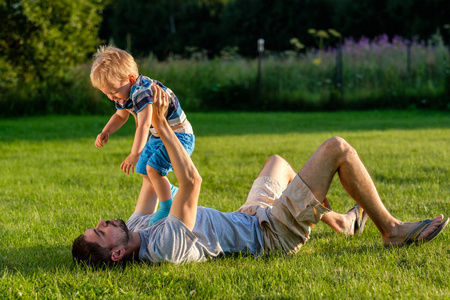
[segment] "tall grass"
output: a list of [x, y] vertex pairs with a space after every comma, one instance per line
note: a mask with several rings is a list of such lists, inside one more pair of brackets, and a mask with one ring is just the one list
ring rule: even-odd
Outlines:
[[[353, 238], [340, 237], [322, 223], [313, 229], [312, 239], [303, 247], [298, 255], [290, 257], [274, 254], [257, 259], [245, 256], [227, 257], [204, 263], [183, 265], [132, 264], [123, 269], [93, 270], [79, 268], [72, 263], [70, 251], [73, 239], [102, 218], [128, 218], [134, 208], [141, 184], [140, 175], [124, 175], [118, 167], [131, 147], [134, 129], [132, 121], [111, 137], [105, 148], [95, 149], [94, 138], [110, 116], [50, 116], [0, 120], [0, 258], [0, 299], [119, 299], [166, 298], [183, 299], [191, 297], [206, 299], [313, 298], [436, 299], [447, 298], [450, 292], [448, 284], [450, 258], [448, 254], [449, 228], [431, 243], [418, 247], [386, 249], [381, 245], [380, 235], [372, 222], [368, 221], [364, 234]], [[407, 221], [424, 219], [442, 213], [446, 216], [450, 215], [449, 156], [450, 115], [446, 112], [408, 111], [372, 111], [366, 112], [298, 113], [187, 113], [197, 135], [195, 150], [192, 158], [203, 178], [200, 204], [226, 211], [234, 211], [245, 200], [248, 189], [268, 156], [275, 153], [285, 156], [297, 170], [324, 140], [334, 135], [340, 135], [354, 145], [372, 176], [387, 207], [395, 217]], [[328, 196], [336, 212], [345, 212], [354, 204], [335, 178]], [[171, 172], [170, 180], [175, 182]]]
[[[394, 108], [429, 107], [443, 109], [450, 109], [450, 56], [439, 34], [426, 43], [417, 39], [407, 40], [397, 36], [390, 41], [385, 34], [371, 41], [364, 37], [357, 41], [345, 39], [342, 45], [343, 59], [343, 89], [336, 86], [336, 48], [330, 48], [308, 52], [301, 54], [290, 52], [268, 54], [263, 61], [261, 83], [257, 87], [257, 61], [238, 58], [232, 60], [218, 59], [211, 61], [202, 60], [198, 61], [174, 60], [160, 64], [150, 57], [141, 61], [142, 72], [164, 80], [174, 88], [189, 105], [193, 104], [192, 110], [210, 109], [274, 110], [278, 111], [295, 110], [311, 110], [357, 108]], [[408, 66], [408, 46], [410, 50], [410, 57]]]
[[[286, 111], [390, 108], [419, 108], [450, 109], [450, 62], [449, 53], [439, 35], [435, 36], [426, 43], [415, 39], [409, 40], [397, 37], [390, 40], [384, 35], [371, 40], [363, 38], [357, 41], [345, 39], [342, 44], [342, 82], [336, 79], [336, 66], [341, 64], [336, 61], [336, 48], [326, 48], [298, 53], [291, 51], [283, 53], [266, 53], [262, 63], [261, 83], [257, 83], [258, 60], [241, 58], [237, 55], [228, 55], [210, 60], [194, 54], [190, 60], [173, 57], [163, 62], [159, 61], [152, 55], [138, 60], [140, 72], [150, 77], [161, 81], [176, 93], [185, 109], [189, 111], [233, 110], [257, 110]], [[50, 78], [45, 83], [21, 82], [21, 85], [2, 93], [0, 103], [4, 108], [0, 114], [7, 116], [42, 114], [100, 114], [113, 111], [111, 103], [98, 91], [92, 88], [89, 81], [90, 63], [70, 70], [61, 78], [57, 80]], [[408, 64], [408, 47], [410, 51]]]

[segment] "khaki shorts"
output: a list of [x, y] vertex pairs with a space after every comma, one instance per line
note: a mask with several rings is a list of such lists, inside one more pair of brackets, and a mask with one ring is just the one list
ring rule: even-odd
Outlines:
[[268, 251], [282, 250], [289, 254], [296, 254], [309, 238], [311, 227], [319, 222], [323, 215], [330, 211], [317, 200], [301, 178], [297, 174], [293, 180], [285, 190], [278, 181], [270, 177], [258, 177], [254, 182], [249, 194], [246, 203], [237, 211], [257, 216], [263, 233], [264, 241], [264, 251]]

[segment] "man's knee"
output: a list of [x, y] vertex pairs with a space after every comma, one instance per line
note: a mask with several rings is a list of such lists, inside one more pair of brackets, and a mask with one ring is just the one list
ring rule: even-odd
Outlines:
[[289, 163], [282, 157], [276, 154], [274, 154], [267, 159], [263, 168], [258, 177], [262, 176], [266, 176], [275, 178], [283, 185], [287, 185], [295, 177], [296, 173]]
[[266, 159], [265, 165], [271, 164], [278, 163], [286, 162], [286, 160], [280, 156], [276, 154], [271, 155], [267, 160]]
[[264, 167], [275, 168], [282, 170], [281, 169], [285, 172], [290, 170], [294, 171], [293, 170], [289, 163], [282, 157], [276, 154], [273, 155], [271, 155], [266, 161]]
[[340, 158], [343, 159], [348, 159], [353, 156], [357, 155], [357, 153], [355, 149], [344, 139], [338, 136], [334, 136], [323, 143], [324, 151], [329, 155], [335, 155]]

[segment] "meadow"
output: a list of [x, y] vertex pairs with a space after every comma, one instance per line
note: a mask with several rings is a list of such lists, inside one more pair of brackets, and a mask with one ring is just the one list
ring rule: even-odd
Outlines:
[[[181, 265], [133, 263], [123, 268], [93, 270], [74, 265], [71, 256], [72, 241], [87, 228], [95, 226], [99, 219], [127, 218], [133, 211], [141, 183], [140, 176], [123, 174], [119, 167], [131, 147], [134, 130], [132, 120], [114, 135], [103, 149], [94, 148], [94, 140], [110, 116], [47, 116], [0, 120], [0, 267], [0, 299], [183, 299], [188, 298], [211, 299], [262, 299], [266, 298], [307, 299], [444, 299], [450, 295], [448, 280], [450, 272], [449, 228], [430, 244], [393, 249], [384, 248], [375, 225], [369, 220], [362, 235], [351, 238], [338, 235], [321, 222], [313, 231], [312, 238], [296, 256], [286, 256], [276, 253], [256, 259], [245, 255], [222, 258], [204, 263]], [[192, 158], [204, 180], [199, 204], [225, 211], [234, 211], [245, 201], [247, 192], [267, 157], [275, 153], [282, 155], [298, 170], [324, 140], [335, 135], [343, 137], [355, 147], [375, 181], [380, 194], [390, 212], [401, 221], [416, 221], [442, 214], [450, 215], [449, 155], [450, 137], [450, 113], [443, 111], [374, 111], [361, 112], [349, 111], [336, 112], [268, 113], [219, 112], [215, 113], [187, 113], [196, 133], [196, 147]], [[328, 196], [335, 211], [344, 213], [354, 205], [335, 177]], [[177, 182], [171, 173], [170, 181]]]

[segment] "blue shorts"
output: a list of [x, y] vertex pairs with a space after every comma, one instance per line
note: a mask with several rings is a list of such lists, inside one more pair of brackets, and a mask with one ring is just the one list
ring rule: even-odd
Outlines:
[[[136, 166], [136, 172], [140, 174], [147, 175], [147, 165], [158, 171], [162, 176], [166, 176], [169, 172], [173, 171], [172, 165], [167, 151], [161, 139], [151, 135], [143, 150], [139, 158], [138, 162]], [[182, 133], [175, 133], [175, 134], [189, 155], [191, 155], [194, 149], [195, 145], [195, 138], [194, 134]]]

